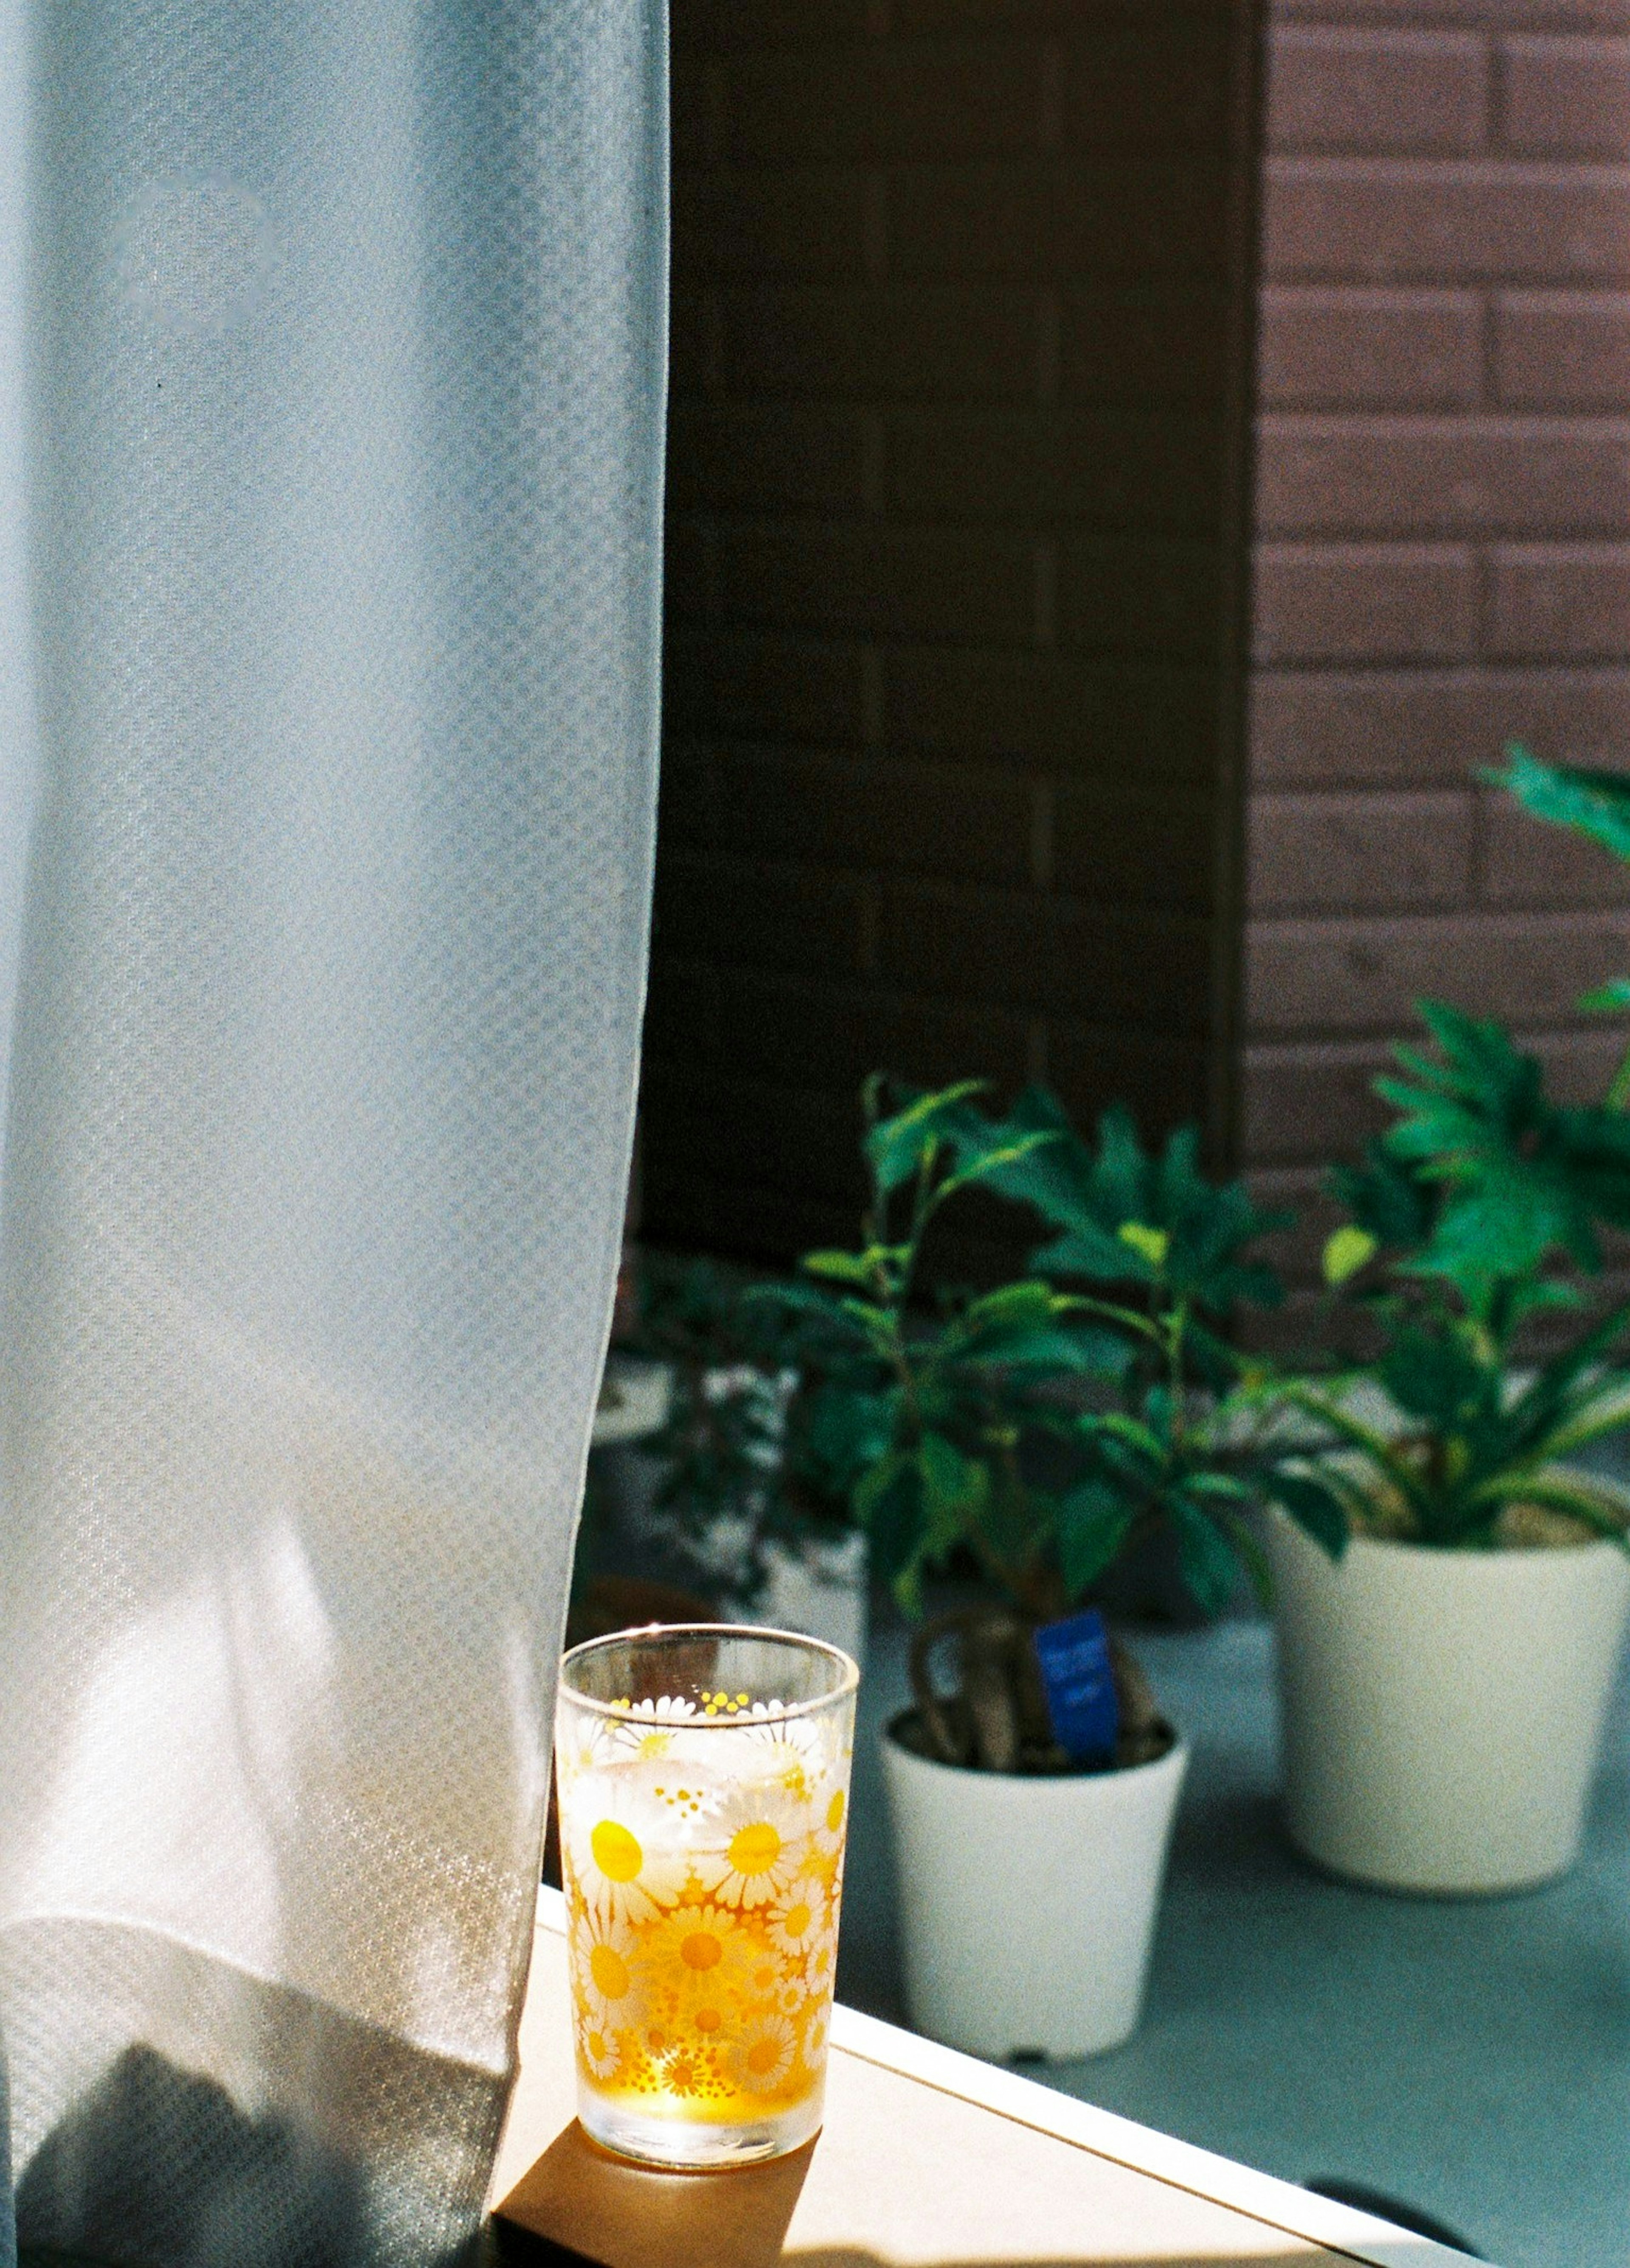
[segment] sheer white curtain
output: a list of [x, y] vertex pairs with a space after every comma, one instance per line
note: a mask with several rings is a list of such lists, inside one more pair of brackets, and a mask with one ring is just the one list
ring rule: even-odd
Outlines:
[[505, 2096], [532, 1912], [565, 1577], [621, 1221], [643, 983], [654, 771], [666, 223], [662, 0], [0, 0], [0, 1005], [16, 994], [0, 1254], [0, 2007], [20, 2242], [160, 2268], [441, 2262], [469, 2231]]

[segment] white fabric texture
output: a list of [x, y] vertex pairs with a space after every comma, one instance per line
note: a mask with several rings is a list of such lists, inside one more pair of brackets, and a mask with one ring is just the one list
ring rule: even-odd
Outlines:
[[[411, 2268], [454, 2257], [473, 2228], [506, 2092], [535, 1889], [568, 1563], [619, 1241], [643, 991], [654, 791], [666, 269], [666, 48], [660, 0], [4, 0], [0, 53], [7, 217], [0, 225], [0, 897], [10, 922], [38, 735], [40, 789], [22, 915], [0, 1253], [0, 2003], [20, 2244], [147, 2268]], [[0, 921], [0, 1020], [17, 955]]]

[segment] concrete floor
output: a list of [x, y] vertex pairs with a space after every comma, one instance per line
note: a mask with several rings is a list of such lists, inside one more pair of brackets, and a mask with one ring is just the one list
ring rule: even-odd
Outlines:
[[[1077, 2064], [1029, 2069], [1060, 2089], [1293, 2181], [1336, 2175], [1418, 2202], [1503, 2268], [1623, 2268], [1630, 2255], [1630, 1691], [1620, 1697], [1582, 1865], [1566, 1882], [1521, 1897], [1467, 1903], [1404, 1899], [1330, 1882], [1295, 1859], [1278, 1827], [1271, 1633], [1261, 1622], [1240, 1619], [1195, 1633], [1160, 1631], [1135, 1641], [1163, 1704], [1193, 1744], [1141, 2031], [1124, 2050]], [[904, 2021], [876, 1730], [906, 1698], [904, 1631], [886, 1618], [877, 1622], [863, 1690], [839, 1977], [839, 1996], [863, 2008]]]

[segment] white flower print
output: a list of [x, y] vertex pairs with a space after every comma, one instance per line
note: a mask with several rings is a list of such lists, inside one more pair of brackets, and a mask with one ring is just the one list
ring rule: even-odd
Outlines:
[[797, 1879], [787, 1893], [771, 1906], [764, 1923], [767, 1938], [778, 1949], [800, 1963], [814, 1944], [823, 1935], [824, 1902], [817, 1885]]
[[595, 2025], [609, 2029], [642, 2021], [636, 1969], [637, 1938], [626, 1922], [616, 1917], [596, 1918], [585, 1912], [572, 1931], [572, 1975], [587, 2019]]
[[763, 2094], [773, 2090], [785, 2080], [792, 2066], [797, 2045], [795, 2028], [785, 2015], [771, 2013], [744, 2025], [731, 2047], [729, 2060], [731, 2076], [738, 2086], [749, 2092]]
[[664, 1760], [675, 1750], [675, 1729], [697, 1715], [697, 1704], [681, 1696], [648, 1698], [620, 1707], [611, 1729], [618, 1753], [649, 1764]]
[[616, 1727], [609, 1721], [563, 1704], [557, 1716], [556, 1739], [557, 1772], [563, 1782], [611, 1764], [616, 1754]]
[[681, 1838], [670, 1791], [654, 1786], [642, 1768], [624, 1766], [583, 1775], [562, 1788], [564, 1859], [579, 1898], [595, 1920], [646, 1921], [676, 1902], [684, 1891], [690, 1874], [690, 1858]]
[[579, 2051], [593, 2077], [603, 2082], [609, 2080], [616, 2074], [623, 2060], [622, 2052], [616, 2040], [596, 2027], [588, 2025], [581, 2028], [579, 2036]]
[[805, 2021], [800, 2051], [803, 2063], [810, 2071], [819, 2072], [824, 2064], [830, 2027], [830, 2004], [823, 2001], [813, 2007]]
[[723, 1790], [705, 1821], [705, 1843], [692, 1855], [695, 1877], [704, 1890], [721, 1904], [746, 1909], [762, 1906], [785, 1894], [794, 1881], [805, 1852], [809, 1828], [808, 1814], [793, 1795], [773, 1782], [748, 1784]]

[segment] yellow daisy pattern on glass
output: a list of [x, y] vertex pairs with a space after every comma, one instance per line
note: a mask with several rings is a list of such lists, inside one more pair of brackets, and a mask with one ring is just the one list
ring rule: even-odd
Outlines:
[[704, 2007], [719, 2009], [736, 2004], [749, 1989], [749, 1976], [759, 1959], [759, 1949], [734, 1912], [709, 1903], [680, 1904], [644, 1934], [640, 1960], [641, 1977], [651, 2005], [683, 2021]]
[[594, 2079], [603, 2081], [611, 2080], [616, 2073], [623, 2058], [614, 2036], [608, 2036], [599, 2026], [588, 2025], [580, 2029], [579, 2036], [579, 2052]]
[[837, 1932], [849, 1758], [846, 1732], [824, 1737], [820, 1725], [779, 1716], [733, 1691], [618, 1709], [608, 1738], [563, 1742], [558, 1759], [564, 1868], [580, 2075], [599, 2095], [650, 2116], [739, 2123], [802, 2104], [822, 2086]]
[[582, 1905], [597, 1918], [643, 1922], [659, 1915], [684, 1893], [690, 1873], [690, 1857], [675, 1833], [674, 1813], [680, 1808], [665, 1791], [653, 1786], [647, 1768], [611, 1766], [579, 1776], [570, 1816], [563, 1805], [564, 1861], [568, 1864]]
[[766, 1933], [772, 1947], [800, 1963], [824, 1933], [826, 1900], [822, 1889], [800, 1879], [794, 1881], [789, 1891], [769, 1909], [766, 1918]]
[[573, 1933], [573, 1971], [578, 1998], [588, 2019], [603, 2029], [615, 2030], [618, 2026], [638, 2022], [642, 2004], [636, 1992], [635, 1958], [637, 1940], [632, 1930], [619, 1919], [598, 1918], [586, 1911], [579, 1918]]
[[810, 2009], [805, 2018], [800, 2049], [800, 2057], [807, 2067], [817, 2071], [823, 2067], [830, 2027], [830, 2005], [822, 2004]]
[[749, 2021], [741, 2029], [733, 2044], [730, 2056], [731, 2073], [740, 2088], [753, 2095], [768, 2095], [781, 2087], [793, 2069], [797, 2046], [797, 2030], [793, 2021], [784, 2014], [770, 2014]]
[[777, 1780], [745, 1781], [724, 1790], [712, 1805], [707, 1822], [707, 1847], [695, 1853], [693, 1866], [697, 1880], [721, 1904], [747, 1909], [764, 1905], [784, 1894], [795, 1878], [814, 1830], [809, 1808]]

